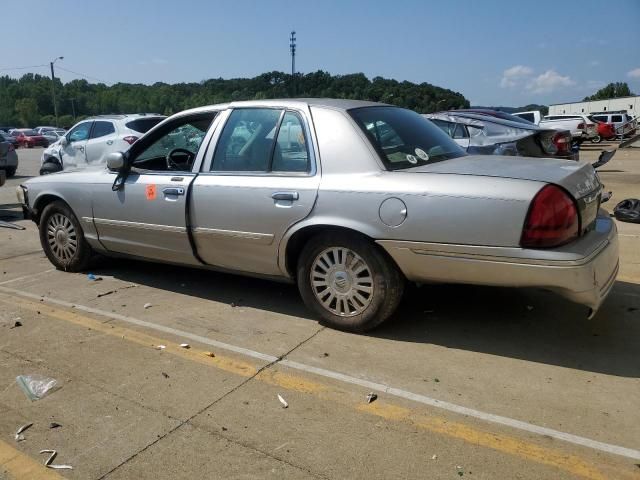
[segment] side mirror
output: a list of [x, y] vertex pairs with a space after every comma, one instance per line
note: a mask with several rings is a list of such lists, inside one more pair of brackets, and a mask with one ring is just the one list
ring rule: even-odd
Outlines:
[[107, 168], [112, 171], [119, 171], [123, 168], [125, 163], [124, 158], [122, 152], [112, 152], [107, 157]]
[[68, 143], [67, 137], [66, 136], [62, 136], [60, 139], [60, 145], [63, 147], [65, 147]]

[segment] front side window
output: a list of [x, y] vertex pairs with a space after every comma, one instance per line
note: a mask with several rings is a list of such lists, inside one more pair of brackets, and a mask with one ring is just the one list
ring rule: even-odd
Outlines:
[[171, 170], [176, 171], [190, 171], [198, 151], [217, 112], [210, 112], [196, 116], [182, 118], [165, 125], [163, 129], [157, 132], [153, 137], [149, 139], [150, 143], [142, 144], [135, 143], [133, 148], [137, 146], [133, 155], [133, 166], [140, 169], [159, 171]]
[[354, 109], [347, 111], [367, 137], [377, 151], [387, 170], [396, 170], [464, 156], [465, 152], [447, 134], [415, 112], [400, 107], [366, 107]]
[[91, 133], [91, 138], [97, 138], [101, 137], [115, 133], [115, 129], [113, 123], [106, 121], [95, 121], [94, 124], [93, 129]]
[[86, 122], [78, 125], [70, 131], [68, 135], [68, 139], [70, 142], [83, 141], [88, 139], [92, 122]]
[[612, 115], [611, 120], [611, 121], [615, 123], [618, 122], [622, 122], [623, 120], [621, 115]]

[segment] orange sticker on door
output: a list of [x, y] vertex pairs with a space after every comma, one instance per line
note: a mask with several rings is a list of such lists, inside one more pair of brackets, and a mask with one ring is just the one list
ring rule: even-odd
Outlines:
[[146, 195], [146, 199], [151, 201], [156, 199], [156, 185], [154, 184], [148, 184], [150, 185], [146, 185], [145, 193]]

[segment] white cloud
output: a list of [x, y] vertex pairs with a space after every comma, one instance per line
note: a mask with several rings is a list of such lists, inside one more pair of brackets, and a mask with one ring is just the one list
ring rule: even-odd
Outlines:
[[520, 65], [516, 65], [505, 70], [499, 85], [503, 88], [509, 88], [514, 87], [523, 80], [529, 77], [533, 74], [533, 69], [527, 66]]
[[596, 60], [593, 60], [588, 64], [592, 67], [596, 67], [600, 65], [600, 62]]
[[639, 79], [640, 79], [640, 68], [636, 68], [628, 72], [627, 75], [632, 78]]
[[554, 70], [551, 69], [542, 74], [539, 75], [531, 80], [527, 85], [527, 89], [532, 91], [534, 93], [550, 93], [560, 88], [572, 86], [577, 83], [568, 76], [563, 76], [559, 74]]
[[156, 57], [151, 59], [147, 60], [138, 61], [138, 65], [165, 65], [169, 62], [165, 59]]

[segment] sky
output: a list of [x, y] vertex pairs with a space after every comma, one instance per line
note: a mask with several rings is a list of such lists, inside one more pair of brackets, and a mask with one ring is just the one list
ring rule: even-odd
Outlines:
[[419, 83], [426, 82], [462, 93], [473, 105], [518, 106], [534, 103], [545, 104], [579, 100], [612, 81], [626, 81], [634, 92], [640, 93], [640, 0], [617, 0], [613, 3], [600, 0], [563, 1], [535, 0], [459, 0], [452, 2], [425, 0], [340, 0], [169, 0], [106, 0], [99, 2], [80, 0], [31, 0], [20, 15], [3, 18], [4, 47], [0, 55], [0, 75], [19, 76], [27, 72], [49, 74], [48, 63], [59, 55], [65, 58], [56, 62], [56, 75], [65, 82], [77, 78], [110, 83], [198, 82], [210, 78], [252, 77], [271, 70], [290, 71], [289, 31], [297, 31], [296, 70], [303, 73], [324, 70], [334, 75], [361, 72], [370, 78], [380, 76]]

